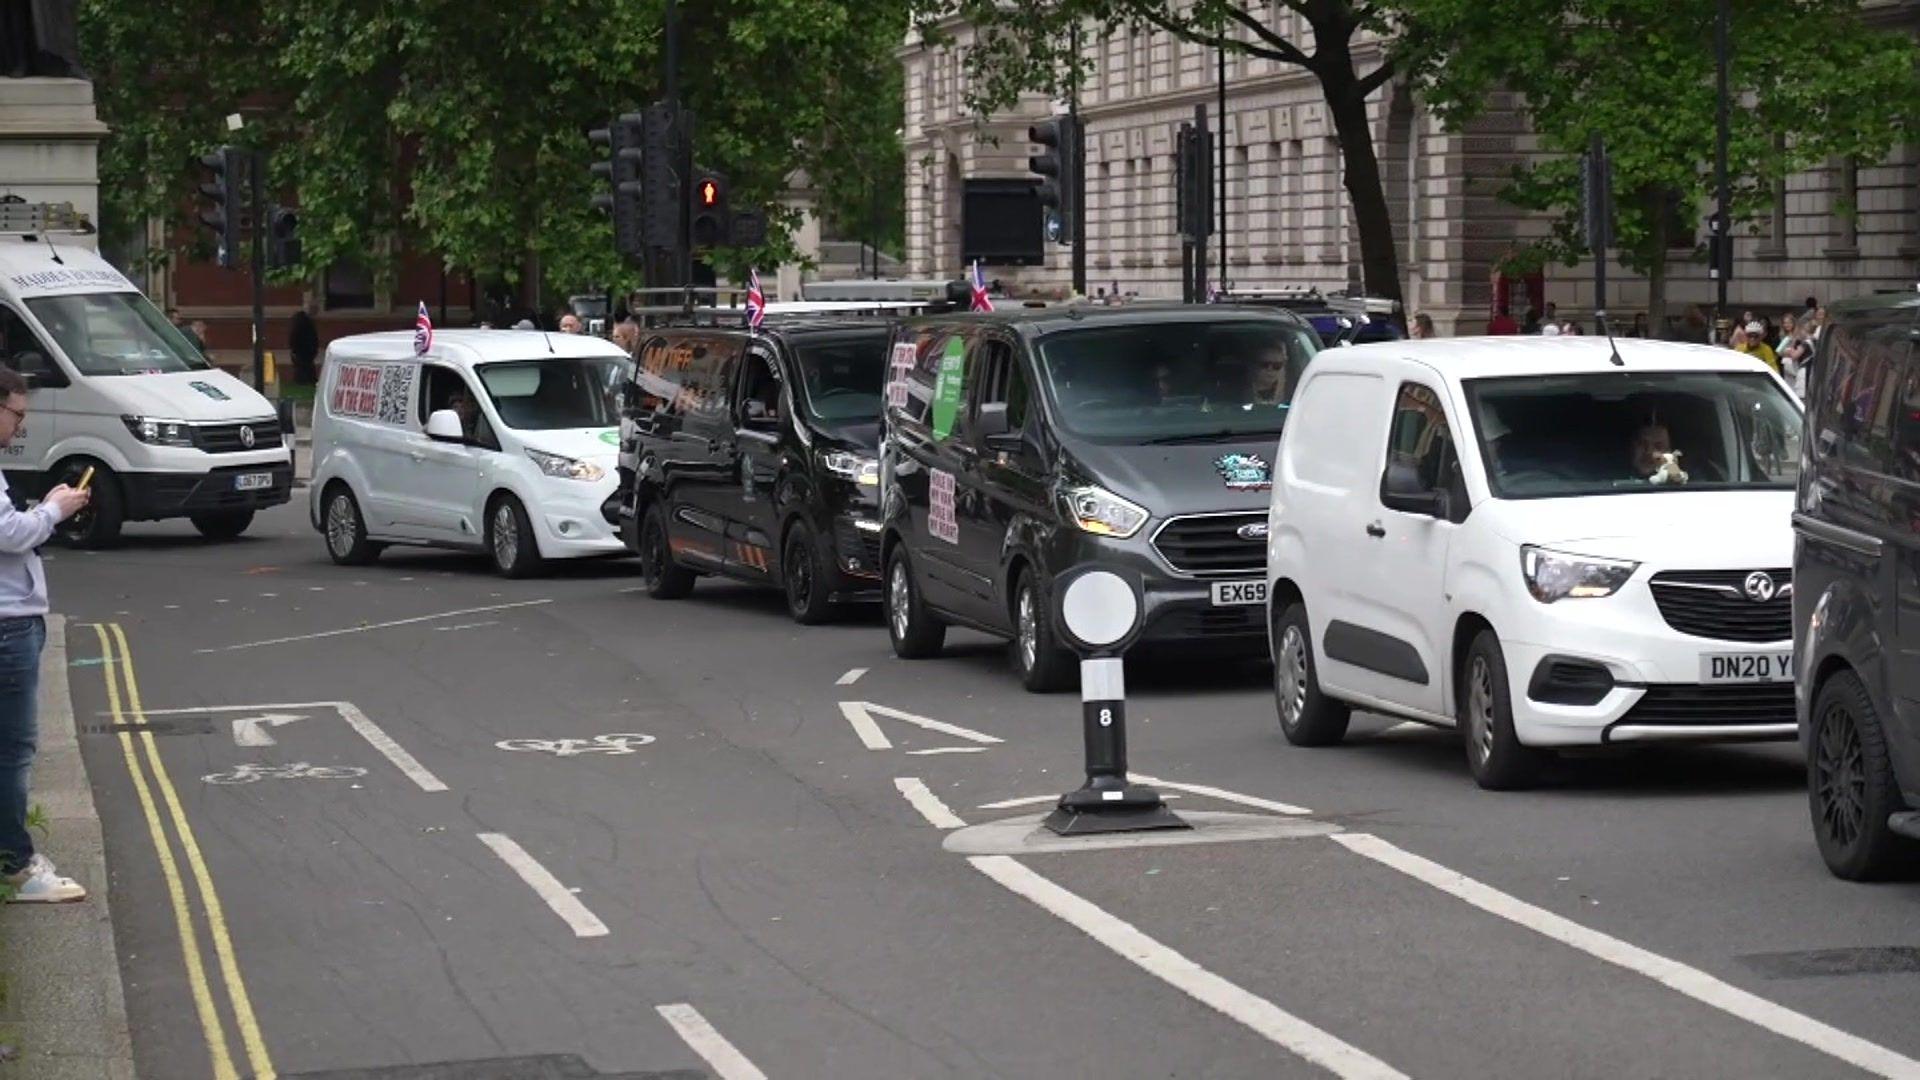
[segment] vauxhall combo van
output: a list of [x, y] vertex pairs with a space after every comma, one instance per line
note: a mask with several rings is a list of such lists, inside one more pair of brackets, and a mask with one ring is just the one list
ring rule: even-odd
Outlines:
[[61, 527], [61, 536], [81, 546], [104, 546], [117, 540], [124, 522], [186, 517], [209, 538], [228, 539], [245, 532], [256, 511], [290, 501], [293, 465], [273, 406], [250, 386], [214, 367], [123, 275], [99, 256], [54, 234], [0, 234], [0, 362], [25, 375], [30, 387], [29, 419], [0, 457], [13, 497], [32, 500], [59, 483], [72, 483], [92, 467], [91, 505]]
[[517, 578], [537, 572], [546, 560], [624, 553], [612, 519], [618, 437], [617, 394], [631, 364], [624, 350], [602, 339], [581, 335], [505, 330], [436, 331], [425, 354], [416, 353], [413, 332], [389, 332], [342, 338], [330, 344], [314, 421], [311, 519], [336, 563], [365, 564], [391, 543], [482, 551], [500, 574]]

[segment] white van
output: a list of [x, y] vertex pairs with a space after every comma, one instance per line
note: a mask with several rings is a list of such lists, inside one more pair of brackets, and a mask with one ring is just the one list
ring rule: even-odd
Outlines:
[[123, 522], [186, 517], [208, 538], [231, 539], [246, 530], [256, 511], [291, 499], [292, 465], [274, 406], [248, 385], [214, 367], [122, 274], [93, 252], [64, 240], [62, 234], [0, 234], [0, 362], [25, 375], [31, 387], [28, 420], [11, 445], [0, 451], [0, 463], [15, 499], [33, 500], [57, 483], [75, 481], [90, 467], [95, 468], [90, 506], [60, 529], [66, 539], [84, 546], [104, 546], [118, 538]]
[[632, 365], [623, 349], [595, 336], [510, 330], [444, 330], [434, 332], [428, 353], [416, 356], [413, 332], [376, 333], [338, 339], [330, 344], [314, 415], [311, 519], [335, 561], [349, 566], [371, 562], [388, 543], [486, 551], [499, 573], [516, 578], [534, 573], [545, 560], [626, 553], [617, 531], [618, 396]]
[[1483, 787], [1508, 788], [1529, 783], [1547, 748], [1667, 740], [1792, 740], [1796, 735], [1791, 632], [1794, 485], [1800, 469], [1801, 411], [1785, 384], [1759, 361], [1728, 350], [1620, 338], [1616, 353], [1605, 338], [1508, 337], [1383, 343], [1321, 353], [1307, 370], [1279, 445], [1269, 520], [1269, 624], [1281, 728], [1296, 745], [1326, 745], [1344, 738], [1351, 706], [1462, 731], [1470, 770]]

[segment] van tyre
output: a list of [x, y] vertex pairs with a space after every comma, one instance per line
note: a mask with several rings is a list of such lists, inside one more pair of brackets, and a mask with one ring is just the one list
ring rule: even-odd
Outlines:
[[655, 501], [648, 505], [641, 520], [639, 535], [639, 555], [644, 586], [650, 598], [667, 600], [684, 598], [692, 591], [696, 578], [694, 573], [674, 562], [671, 552], [665, 512], [661, 502]]
[[797, 520], [789, 528], [782, 554], [781, 571], [788, 609], [793, 620], [802, 625], [818, 625], [829, 620], [832, 610], [830, 599], [833, 576], [832, 566], [821, 560], [821, 546], [816, 542], [813, 530], [804, 520]]
[[1025, 688], [1030, 692], [1045, 693], [1060, 691], [1071, 687], [1077, 670], [1074, 657], [1059, 645], [1046, 599], [1035, 584], [1035, 573], [1025, 569], [1016, 581], [1013, 609], [1015, 634], [1011, 649], [1014, 665]]
[[1515, 790], [1532, 786], [1538, 779], [1544, 756], [1541, 751], [1522, 745], [1513, 728], [1509, 681], [1503, 653], [1492, 629], [1484, 629], [1473, 639], [1462, 666], [1464, 677], [1458, 705], [1458, 728], [1463, 733], [1470, 772], [1481, 787], [1490, 790]]
[[363, 517], [357, 502], [346, 483], [335, 483], [329, 490], [324, 501], [322, 524], [329, 554], [336, 564], [352, 566], [368, 565], [377, 558], [383, 546], [368, 540]]
[[96, 470], [89, 487], [91, 499], [87, 506], [57, 527], [56, 534], [66, 543], [77, 548], [98, 549], [112, 547], [119, 541], [125, 516], [125, 498], [117, 477], [106, 465], [91, 461], [78, 460], [68, 462], [59, 469], [56, 484], [77, 485], [89, 465]]
[[222, 541], [236, 539], [248, 529], [255, 515], [255, 510], [244, 510], [213, 512], [190, 515], [190, 521], [203, 536], [210, 540]]
[[1273, 629], [1276, 709], [1282, 733], [1295, 746], [1314, 747], [1336, 745], [1343, 741], [1350, 722], [1350, 709], [1346, 704], [1329, 698], [1321, 691], [1317, 679], [1317, 660], [1314, 654], [1309, 622], [1304, 604], [1296, 601], [1283, 610]]
[[538, 573], [544, 562], [539, 553], [532, 524], [523, 504], [511, 493], [498, 495], [488, 510], [486, 533], [486, 547], [495, 570], [504, 577], [518, 579]]
[[1905, 810], [1891, 766], [1884, 731], [1870, 696], [1855, 672], [1843, 671], [1826, 681], [1816, 696], [1811, 713], [1808, 786], [1812, 821], [1820, 853], [1830, 870], [1840, 878], [1856, 881], [1879, 880], [1920, 869], [1920, 845], [1888, 829], [1890, 815]]
[[909, 660], [930, 658], [939, 655], [944, 643], [946, 626], [924, 608], [904, 547], [896, 544], [886, 557], [886, 612], [889, 637], [896, 655]]

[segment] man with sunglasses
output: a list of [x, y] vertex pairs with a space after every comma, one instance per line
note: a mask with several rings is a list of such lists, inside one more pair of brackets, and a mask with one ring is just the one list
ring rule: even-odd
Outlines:
[[[37, 696], [40, 656], [45, 640], [44, 616], [48, 610], [45, 575], [36, 549], [50, 538], [56, 526], [87, 506], [89, 493], [64, 484], [57, 485], [32, 510], [16, 510], [0, 473], [0, 876], [15, 902], [64, 902], [84, 899], [87, 891], [78, 883], [59, 875], [50, 861], [35, 852], [27, 824], [29, 771], [37, 746]], [[28, 409], [28, 385], [22, 375], [0, 366], [0, 448], [9, 444], [23, 429]]]

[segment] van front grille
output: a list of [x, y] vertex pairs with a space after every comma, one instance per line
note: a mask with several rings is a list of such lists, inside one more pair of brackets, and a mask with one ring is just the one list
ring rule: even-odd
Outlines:
[[[196, 425], [190, 428], [195, 446], [206, 453], [232, 453], [279, 447], [282, 443], [279, 421], [274, 416], [261, 419], [228, 423]], [[243, 431], [250, 428], [251, 446]]]
[[1264, 530], [1252, 537], [1241, 536], [1241, 530], [1248, 525], [1266, 526], [1266, 512], [1246, 512], [1182, 516], [1171, 519], [1154, 534], [1152, 544], [1161, 555], [1176, 571], [1201, 576], [1261, 576], [1266, 566], [1266, 541]]
[[[1674, 629], [1688, 635], [1710, 639], [1764, 644], [1792, 638], [1792, 573], [1789, 568], [1764, 571], [1677, 571], [1655, 574], [1649, 585], [1662, 617]], [[1752, 598], [1746, 590], [1749, 577], [1763, 573], [1771, 582], [1762, 601]]]

